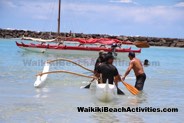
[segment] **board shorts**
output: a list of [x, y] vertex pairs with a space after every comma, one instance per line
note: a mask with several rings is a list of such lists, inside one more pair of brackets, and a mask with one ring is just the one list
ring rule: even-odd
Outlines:
[[146, 74], [144, 73], [139, 75], [136, 77], [135, 89], [136, 88], [139, 90], [143, 90], [145, 79], [146, 81]]

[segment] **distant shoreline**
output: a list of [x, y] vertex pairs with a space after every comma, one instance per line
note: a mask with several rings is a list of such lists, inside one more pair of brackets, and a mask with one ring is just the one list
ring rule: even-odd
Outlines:
[[[132, 36], [113, 36], [105, 34], [92, 34], [74, 33], [66, 33], [62, 32], [61, 31], [60, 36], [69, 37], [71, 35], [72, 35], [79, 38], [90, 38], [88, 37], [97, 38], [109, 38], [118, 39], [124, 41], [129, 41], [133, 42], [138, 41], [145, 41], [149, 42], [150, 46], [154, 46], [171, 47], [179, 47], [183, 48], [184, 46], [184, 39], [172, 38], [164, 38], [154, 37]], [[57, 37], [57, 33], [55, 32], [41, 32], [20, 30], [16, 30], [0, 29], [0, 38], [6, 38], [4, 39], [15, 38], [21, 38], [22, 36], [29, 37], [37, 38], [48, 39], [53, 39]]]

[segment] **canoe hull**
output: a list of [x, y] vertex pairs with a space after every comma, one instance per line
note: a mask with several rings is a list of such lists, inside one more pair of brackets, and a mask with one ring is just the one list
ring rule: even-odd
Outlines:
[[[109, 52], [110, 50], [110, 48], [106, 48], [92, 47], [87, 47], [89, 48], [74, 46], [76, 47], [72, 46], [62, 47], [63, 46], [58, 47], [55, 45], [50, 45], [50, 48], [47, 48], [44, 44], [43, 46], [41, 45], [32, 45], [34, 44], [30, 45], [31, 44], [17, 43], [16, 41], [16, 43], [18, 47], [27, 51], [29, 51], [37, 53], [46, 53], [50, 54], [65, 55], [71, 55], [75, 57], [76, 55], [83, 56], [90, 56], [94, 58], [96, 58], [96, 57], [98, 54], [100, 50], [104, 50], [105, 52]], [[135, 50], [130, 49], [132, 48], [126, 48], [124, 49], [119, 49], [116, 51], [117, 55], [116, 57], [119, 59], [124, 59], [128, 58], [127, 56], [130, 51], [132, 51], [136, 53], [137, 56], [140, 52], [141, 54], [141, 49]]]
[[108, 83], [108, 82], [104, 84], [98, 84], [97, 80], [96, 83], [96, 91], [95, 95], [97, 98], [98, 99], [104, 102], [108, 102], [113, 100], [117, 94], [116, 95], [116, 90], [117, 90], [115, 85], [109, 84]]
[[[20, 48], [31, 51], [39, 52], [44, 53], [44, 52], [53, 53], [63, 53], [63, 51], [67, 51], [66, 52], [70, 51], [79, 52], [77, 51], [88, 52], [99, 52], [100, 50], [104, 50], [106, 52], [111, 52], [112, 49], [110, 48], [100, 47], [90, 46], [92, 47], [88, 46], [72, 46], [60, 45], [62, 46], [58, 45], [52, 45], [46, 44], [48, 45], [44, 44], [43, 45], [39, 44], [31, 44], [33, 43], [27, 44], [22, 43], [24, 42], [20, 43], [16, 42], [16, 45]], [[116, 51], [118, 53], [128, 53], [130, 52], [141, 53], [141, 49], [136, 50], [132, 50], [131, 47], [129, 48], [117, 48]]]

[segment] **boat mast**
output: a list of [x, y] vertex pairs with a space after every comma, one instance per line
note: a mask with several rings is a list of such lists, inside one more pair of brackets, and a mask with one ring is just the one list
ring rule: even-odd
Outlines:
[[59, 37], [60, 31], [60, 15], [61, 11], [60, 13], [61, 9], [61, 0], [59, 0], [58, 13], [58, 33], [57, 31]]

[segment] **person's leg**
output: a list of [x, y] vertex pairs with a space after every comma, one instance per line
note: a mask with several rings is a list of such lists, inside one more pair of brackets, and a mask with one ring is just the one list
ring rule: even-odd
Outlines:
[[136, 77], [136, 81], [135, 88], [136, 88], [141, 91], [142, 90], [143, 90], [145, 79], [146, 81], [146, 75], [144, 74], [142, 74]]

